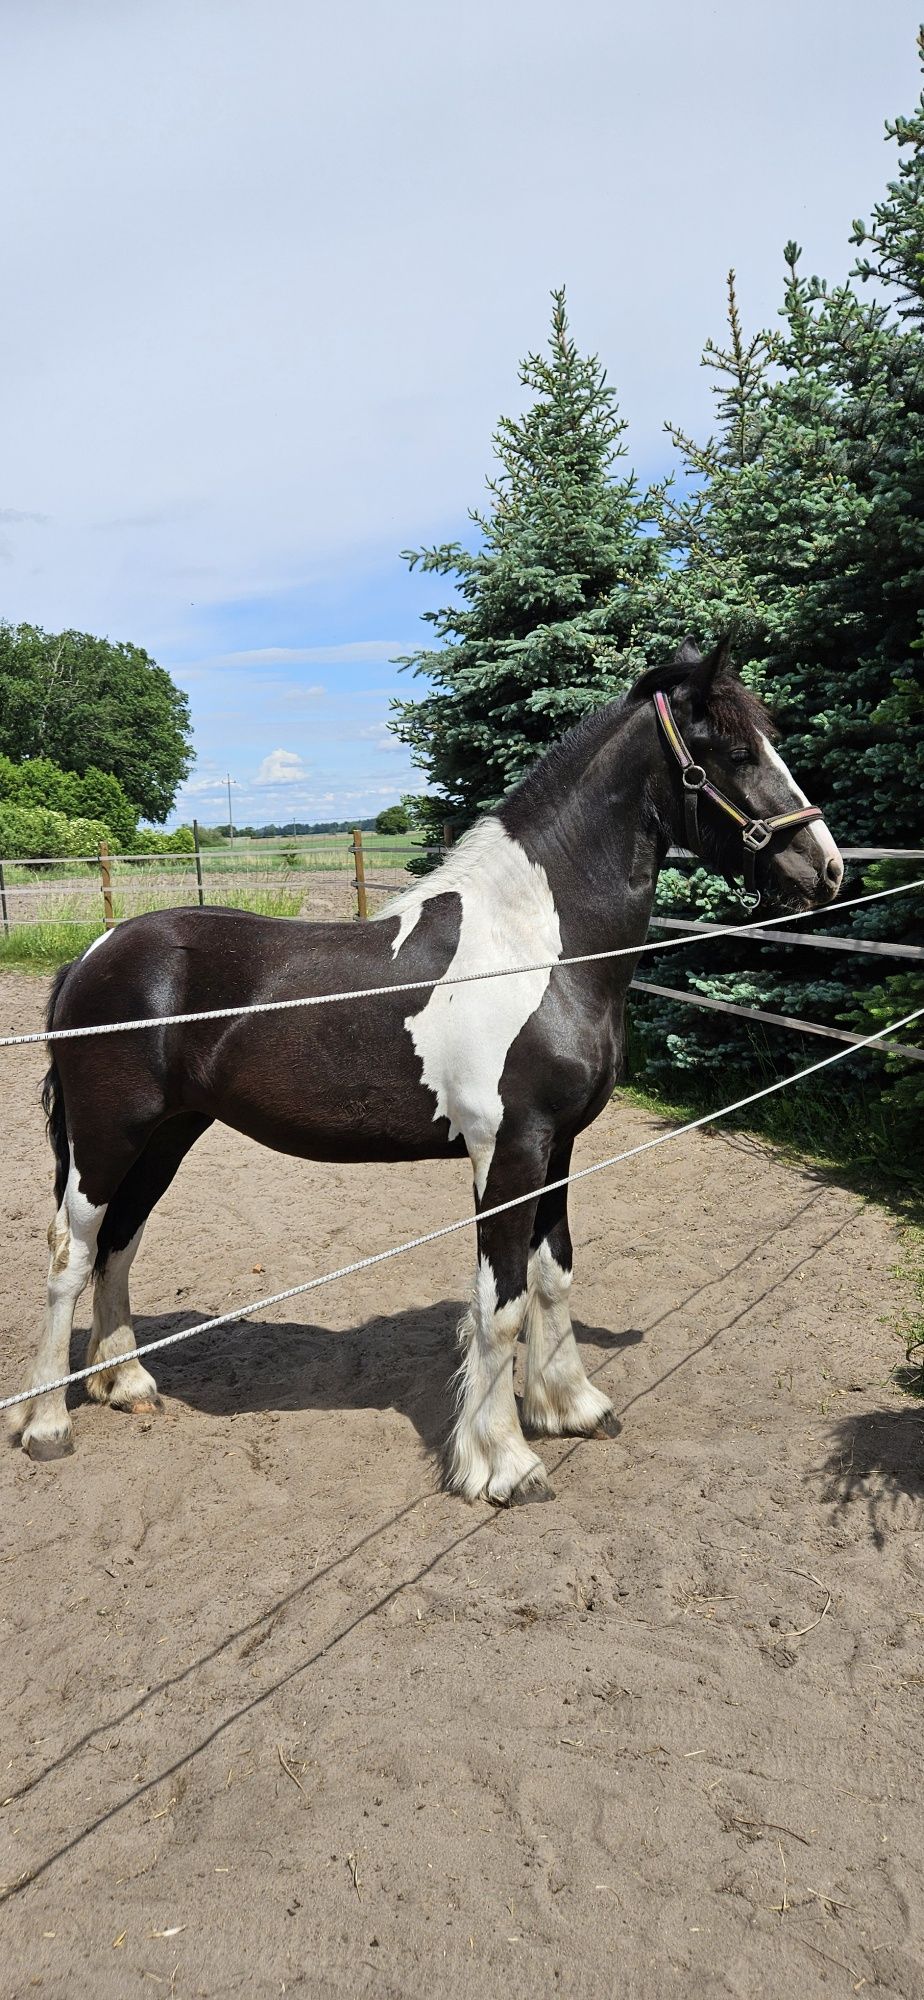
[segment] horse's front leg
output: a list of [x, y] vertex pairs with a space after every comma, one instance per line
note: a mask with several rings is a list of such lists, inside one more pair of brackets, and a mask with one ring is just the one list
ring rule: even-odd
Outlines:
[[[544, 1193], [537, 1207], [529, 1260], [525, 1382], [522, 1413], [528, 1430], [549, 1435], [617, 1435], [620, 1427], [610, 1399], [588, 1381], [572, 1328], [569, 1298], [573, 1275], [573, 1254], [567, 1211], [568, 1187]], [[548, 1173], [549, 1180], [561, 1179], [570, 1171], [571, 1145], [553, 1154]]]
[[[521, 1431], [513, 1387], [513, 1355], [526, 1310], [529, 1249], [536, 1204], [526, 1203], [504, 1215], [478, 1223], [478, 1260], [470, 1304], [458, 1328], [462, 1357], [457, 1379], [457, 1415], [449, 1446], [447, 1477], [450, 1488], [472, 1501], [482, 1495], [497, 1505], [553, 1495], [543, 1463], [527, 1444]], [[543, 1183], [546, 1155], [531, 1148], [495, 1155], [479, 1207], [486, 1208]]]

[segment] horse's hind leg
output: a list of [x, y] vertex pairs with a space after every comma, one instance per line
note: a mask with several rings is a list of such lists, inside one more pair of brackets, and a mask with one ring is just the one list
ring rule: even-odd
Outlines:
[[[609, 1398], [588, 1381], [572, 1328], [569, 1300], [573, 1274], [573, 1255], [567, 1213], [567, 1187], [545, 1193], [538, 1204], [529, 1259], [525, 1381], [523, 1401], [523, 1417], [529, 1431], [551, 1435], [615, 1435], [620, 1427]], [[548, 1180], [563, 1178], [570, 1169], [571, 1146], [555, 1155], [549, 1165]]]
[[[129, 1294], [129, 1275], [147, 1219], [174, 1176], [187, 1152], [212, 1121], [186, 1113], [164, 1122], [152, 1135], [144, 1151], [127, 1174], [108, 1209], [100, 1234], [96, 1258], [93, 1324], [87, 1355], [88, 1364], [104, 1361], [108, 1355], [132, 1355], [135, 1345]], [[95, 1400], [135, 1414], [158, 1409], [160, 1401], [155, 1380], [139, 1360], [131, 1357], [109, 1371], [101, 1371], [88, 1379], [87, 1390]]]
[[[135, 1347], [129, 1292], [129, 1273], [143, 1234], [143, 1223], [124, 1247], [109, 1252], [101, 1269], [97, 1266], [94, 1287], [93, 1321], [86, 1359], [88, 1365], [104, 1361], [110, 1356], [130, 1354]], [[87, 1378], [87, 1393], [93, 1400], [135, 1413], [156, 1410], [160, 1400], [154, 1379], [138, 1359], [129, 1359], [110, 1371], [102, 1371]]]
[[[56, 1216], [49, 1228], [50, 1260], [48, 1278], [46, 1325], [32, 1375], [33, 1386], [59, 1378], [68, 1372], [70, 1341], [76, 1304], [91, 1275], [99, 1232], [106, 1213], [105, 1206], [93, 1206], [80, 1190], [79, 1176], [72, 1167]], [[20, 1408], [20, 1443], [32, 1458], [43, 1459], [61, 1456], [73, 1449], [71, 1420], [67, 1410], [65, 1389], [59, 1388]]]

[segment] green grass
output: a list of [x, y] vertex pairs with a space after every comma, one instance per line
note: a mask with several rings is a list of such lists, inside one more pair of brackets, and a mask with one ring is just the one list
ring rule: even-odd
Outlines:
[[[105, 929], [102, 919], [88, 919], [65, 899], [50, 913], [47, 921], [14, 926], [8, 935], [0, 935], [0, 968], [48, 972], [77, 957]], [[249, 911], [265, 916], [291, 919], [298, 916], [302, 905], [302, 893], [279, 886], [229, 890], [222, 898], [222, 906]], [[144, 913], [135, 903], [128, 910], [118, 894], [113, 894], [113, 909], [116, 919]], [[148, 910], [171, 906], [162, 900], [147, 903]]]
[[279, 888], [230, 891], [222, 900], [222, 907], [249, 911], [263, 916], [289, 919], [298, 917], [302, 906], [303, 894]]
[[82, 952], [93, 939], [101, 934], [104, 927], [102, 922], [75, 922], [63, 920], [52, 920], [41, 924], [17, 926], [6, 936], [0, 936], [0, 967], [39, 972], [53, 971]]

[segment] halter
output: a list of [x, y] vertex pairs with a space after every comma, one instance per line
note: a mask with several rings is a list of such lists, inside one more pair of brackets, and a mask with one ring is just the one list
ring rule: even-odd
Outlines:
[[745, 892], [741, 899], [747, 907], [756, 908], [762, 898], [756, 883], [756, 857], [769, 846], [775, 834], [792, 830], [823, 818], [821, 810], [811, 805], [765, 818], [754, 818], [737, 806], [720, 790], [710, 782], [703, 767], [696, 763], [678, 727], [667, 695], [659, 689], [653, 696], [657, 717], [667, 742], [680, 767], [684, 801], [685, 845], [700, 856], [701, 842], [698, 814], [698, 802], [700, 793], [717, 805], [741, 830]]

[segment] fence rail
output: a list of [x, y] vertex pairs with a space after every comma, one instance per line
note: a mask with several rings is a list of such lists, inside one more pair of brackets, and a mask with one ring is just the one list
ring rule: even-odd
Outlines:
[[[633, 990], [672, 1001], [715, 1011], [750, 1021], [757, 1021], [803, 1034], [812, 1034], [849, 1044], [865, 1045], [869, 1038], [833, 1026], [776, 1013], [753, 1006], [736, 1004], [643, 980], [633, 979], [630, 986]], [[924, 1062], [924, 1050], [902, 1045], [890, 1044], [877, 1046], [875, 1053], [893, 1053], [914, 1061]]]
[[[383, 881], [367, 873], [368, 861], [408, 880], [407, 860], [440, 857], [447, 849], [397, 840], [385, 849], [371, 843], [366, 848], [360, 828], [312, 846], [298, 844], [298, 837], [236, 848], [202, 846], [198, 824], [194, 822], [194, 848], [137, 854], [110, 854], [104, 842], [93, 856], [10, 859], [0, 860], [0, 927], [7, 938], [16, 929], [38, 927], [46, 918], [19, 911], [14, 900], [88, 895], [92, 902], [81, 915], [56, 915], [51, 919], [60, 927], [80, 929], [98, 924], [108, 930], [118, 924], [112, 895], [130, 899], [150, 895], [155, 885], [143, 878], [155, 867], [170, 863], [169, 878], [155, 887], [168, 897], [183, 881], [200, 907], [206, 905], [209, 887], [235, 889], [247, 893], [246, 884], [274, 888], [282, 895], [294, 892], [304, 876], [352, 873], [350, 884], [355, 896], [355, 919], [364, 921], [369, 917], [368, 892], [393, 893], [402, 886], [401, 880]], [[648, 981], [632, 980], [632, 989], [679, 1004], [727, 1015], [800, 1034], [812, 1034], [850, 1044], [865, 1040], [843, 1029]], [[802, 931], [781, 931], [769, 925], [749, 932], [756, 942], [832, 952], [873, 955], [915, 964], [924, 960], [924, 946]], [[10, 882], [10, 869], [52, 866], [57, 862], [93, 868], [93, 876], [63, 876], [54, 881]], [[894, 860], [924, 863], [924, 849], [844, 848], [840, 851], [847, 862]], [[651, 930], [709, 937], [728, 929], [702, 919], [652, 917]], [[924, 1050], [903, 1047], [899, 1053], [912, 1061], [924, 1061]], [[669, 859], [696, 861], [687, 849], [670, 849]], [[295, 855], [293, 864], [280, 870], [272, 864]]]
[[[756, 942], [765, 942], [832, 951], [869, 953], [913, 960], [924, 960], [924, 946], [919, 946], [838, 936], [821, 936], [806, 932], [785, 932], [769, 928], [762, 928], [749, 933]], [[705, 921], [652, 917], [650, 929], [703, 935], [705, 937], [717, 933], [725, 934], [725, 927]]]

